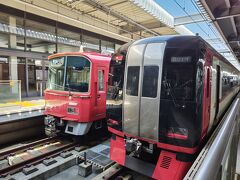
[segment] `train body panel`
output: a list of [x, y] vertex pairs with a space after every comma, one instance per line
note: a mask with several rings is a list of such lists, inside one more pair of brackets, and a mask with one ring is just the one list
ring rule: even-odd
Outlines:
[[[126, 147], [127, 145], [124, 138], [125, 134], [121, 134], [124, 136], [119, 136], [119, 133], [117, 136], [113, 135], [110, 141], [110, 158], [116, 162], [121, 165], [129, 168], [140, 173], [153, 178], [156, 179], [166, 179], [181, 180], [184, 175], [187, 171], [191, 165], [191, 162], [187, 162], [181, 161], [177, 159], [177, 154], [173, 152], [167, 151], [162, 150], [159, 154], [155, 155], [155, 163], [151, 163], [147, 161], [144, 161], [133, 156], [129, 156], [126, 151]], [[116, 134], [115, 130], [110, 127], [109, 131], [113, 133], [115, 132]], [[161, 144], [157, 143], [157, 147], [162, 148]], [[137, 138], [142, 140], [143, 141], [148, 141], [141, 138]], [[154, 142], [150, 142], [148, 143], [154, 144]], [[186, 151], [187, 153], [187, 149], [186, 147]], [[132, 136], [127, 136], [130, 137]]]
[[[212, 63], [211, 67], [212, 71], [211, 78], [211, 98], [210, 117], [208, 131], [210, 131], [219, 121], [234, 97], [240, 89], [238, 79], [240, 76], [239, 72], [234, 68], [225, 62], [223, 58], [217, 54], [213, 52], [211, 52], [211, 57]], [[239, 77], [235, 80], [234, 77]], [[232, 78], [233, 80], [230, 79]]]
[[112, 132], [110, 158], [122, 165], [132, 169], [156, 179], [182, 179], [191, 165], [195, 157], [207, 139], [221, 119], [233, 99], [239, 91], [239, 71], [228, 62], [208, 44], [201, 38], [197, 36], [164, 36], [158, 37], [148, 38], [136, 41], [129, 47], [126, 57], [125, 73], [123, 91], [123, 108], [121, 120], [109, 119], [109, 131]]
[[[129, 60], [126, 67], [129, 75], [131, 72], [132, 79], [128, 78], [125, 82], [125, 88], [123, 92], [125, 94], [124, 101], [123, 118], [127, 120], [123, 122], [123, 131], [126, 133], [152, 140], [157, 140], [159, 135], [158, 134], [158, 130], [159, 124], [158, 117], [160, 105], [160, 92], [161, 86], [157, 86], [161, 83], [162, 68], [162, 64], [158, 62], [162, 62], [163, 54], [165, 43], [154, 43], [143, 46], [144, 45], [136, 45], [128, 55]], [[141, 82], [145, 85], [139, 87], [137, 81]], [[128, 91], [128, 87], [129, 87], [132, 86], [133, 91]], [[149, 89], [149, 86], [156, 86], [151, 89]], [[140, 94], [147, 94], [143, 97]], [[146, 118], [149, 121], [145, 121]], [[126, 80], [127, 73], [125, 77]], [[138, 73], [139, 75], [135, 74]], [[141, 60], [144, 59], [144, 61]]]
[[[73, 95], [69, 96], [69, 92], [58, 92], [50, 90], [46, 90], [45, 92], [46, 106], [45, 114], [48, 115], [57, 116], [55, 117], [63, 118], [67, 120], [79, 122], [84, 122], [93, 121], [93, 119], [90, 114], [91, 101], [89, 101], [90, 97], [90, 95], [81, 97], [78, 95]], [[84, 112], [85, 113], [80, 113], [80, 112]]]
[[83, 135], [87, 133], [93, 122], [104, 119], [106, 116], [106, 98], [110, 58], [111, 57], [95, 53], [59, 53], [49, 57], [50, 64], [49, 71], [48, 87], [45, 93], [46, 107], [45, 114], [51, 117], [46, 119], [45, 124], [47, 125], [49, 132], [52, 129], [57, 129], [57, 126], [61, 127], [67, 133], [75, 135]]

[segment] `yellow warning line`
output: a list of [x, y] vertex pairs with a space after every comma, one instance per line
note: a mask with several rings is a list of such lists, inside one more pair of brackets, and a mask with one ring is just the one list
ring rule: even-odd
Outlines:
[[18, 102], [20, 101], [5, 103], [0, 103], [0, 107], [3, 107], [16, 106], [28, 107], [37, 106], [44, 105], [44, 100], [40, 100], [38, 101], [26, 101]]

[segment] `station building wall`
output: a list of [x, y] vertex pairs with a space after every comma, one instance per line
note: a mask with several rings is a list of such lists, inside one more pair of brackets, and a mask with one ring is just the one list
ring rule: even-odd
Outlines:
[[[21, 91], [22, 97], [33, 96], [40, 96], [40, 83], [44, 90], [46, 88], [48, 64], [47, 56], [54, 53], [61, 52], [78, 52], [80, 49], [80, 44], [84, 50], [89, 51], [108, 53], [114, 52], [116, 48], [122, 44], [103, 39], [101, 35], [99, 35], [100, 38], [83, 33], [80, 29], [76, 29], [76, 27], [72, 29], [68, 26], [64, 26], [64, 24], [58, 25], [58, 22], [54, 23], [45, 19], [43, 22], [40, 17], [39, 22], [36, 17], [35, 20], [16, 16], [15, 14], [0, 12], [0, 82], [3, 80], [21, 80]], [[41, 53], [46, 58], [26, 57], [22, 57], [19, 53], [20, 51], [27, 52]], [[8, 50], [12, 50], [9, 56]]]

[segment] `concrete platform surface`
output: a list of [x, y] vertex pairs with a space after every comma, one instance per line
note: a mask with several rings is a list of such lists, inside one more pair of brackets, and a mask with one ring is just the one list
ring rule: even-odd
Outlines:
[[35, 117], [40, 116], [42, 116], [45, 108], [45, 103], [44, 99], [39, 99], [37, 100], [33, 100], [18, 102], [2, 104], [0, 104], [0, 124], [5, 123], [7, 123], [11, 121], [17, 121], [23, 119]]

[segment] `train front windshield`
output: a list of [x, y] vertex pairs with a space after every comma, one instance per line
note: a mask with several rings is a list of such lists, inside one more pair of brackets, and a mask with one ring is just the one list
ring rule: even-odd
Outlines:
[[89, 91], [90, 77], [90, 61], [84, 57], [78, 56], [60, 56], [62, 57], [58, 57], [50, 59], [49, 68], [48, 89], [51, 90], [71, 91], [74, 92], [87, 92]]
[[117, 53], [115, 54], [114, 54], [111, 60], [109, 74], [108, 88], [107, 101], [107, 117], [111, 119], [120, 120], [122, 120], [122, 104], [123, 94], [122, 94], [124, 75], [125, 59], [125, 55], [122, 55]]
[[183, 146], [192, 147], [196, 145], [200, 135], [201, 119], [202, 109], [201, 111], [202, 95], [202, 67], [198, 63], [196, 55], [196, 50], [186, 49], [180, 49], [168, 48], [165, 52], [162, 75], [160, 107], [159, 137], [162, 142], [178, 145], [179, 143]]
[[122, 60], [118, 61], [114, 59], [111, 60], [109, 76], [108, 93], [108, 97], [109, 101], [110, 99], [114, 100], [118, 99], [122, 99], [122, 89], [123, 85], [124, 71], [125, 60]]

